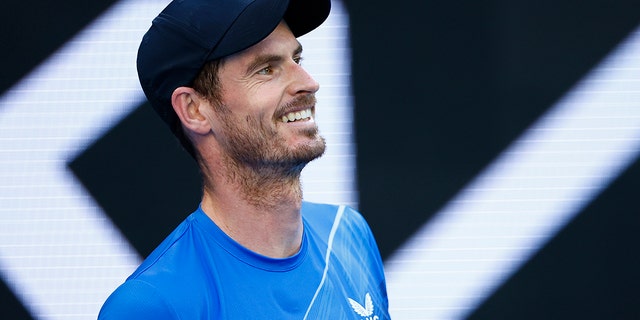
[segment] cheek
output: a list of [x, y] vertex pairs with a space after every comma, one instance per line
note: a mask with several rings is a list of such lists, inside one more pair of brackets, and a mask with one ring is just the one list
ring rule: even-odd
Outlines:
[[284, 97], [282, 88], [277, 84], [277, 80], [249, 87], [236, 88], [225, 90], [223, 101], [229, 110], [239, 118], [246, 118], [246, 116], [251, 116], [265, 122], [274, 122], [274, 115], [282, 105]]

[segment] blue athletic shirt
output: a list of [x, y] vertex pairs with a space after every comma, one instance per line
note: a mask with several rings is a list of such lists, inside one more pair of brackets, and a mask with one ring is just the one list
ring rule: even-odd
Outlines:
[[376, 320], [389, 319], [387, 293], [382, 261], [371, 230], [360, 213], [348, 207], [303, 202], [302, 213], [304, 229], [300, 251], [293, 256], [280, 259], [270, 258], [250, 251], [229, 237], [199, 208], [189, 216], [150, 254], [134, 273], [109, 296], [100, 312], [98, 319], [184, 319], [357, 319]]

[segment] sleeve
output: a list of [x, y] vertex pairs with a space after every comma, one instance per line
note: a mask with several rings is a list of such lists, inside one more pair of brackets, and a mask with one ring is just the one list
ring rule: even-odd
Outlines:
[[157, 289], [147, 282], [132, 279], [127, 281], [115, 290], [108, 298], [102, 307], [98, 316], [98, 320], [112, 320], [143, 319], [168, 320], [179, 319], [175, 311], [167, 301], [160, 294]]

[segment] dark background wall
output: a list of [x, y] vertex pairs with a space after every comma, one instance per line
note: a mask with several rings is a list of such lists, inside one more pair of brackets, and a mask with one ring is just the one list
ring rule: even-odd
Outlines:
[[[352, 21], [353, 65], [360, 202], [360, 209], [368, 218], [386, 257], [427, 220], [568, 90], [640, 23], [640, 3], [636, 1], [538, 1], [369, 1], [351, 0], [347, 2]], [[637, 201], [639, 164], [637, 162], [584, 210], [472, 315], [471, 319], [634, 319], [640, 317], [640, 296], [635, 289], [640, 284], [638, 252], [640, 224], [640, 209]]]
[[[345, 2], [350, 13], [353, 62], [353, 79], [360, 211], [369, 219], [385, 259], [464, 186], [640, 23], [640, 2], [623, 0], [540, 1], [412, 1], [350, 0]], [[640, 166], [635, 163], [470, 316], [474, 319], [640, 319], [638, 236], [640, 232], [640, 218], [636, 194], [640, 177]], [[149, 131], [133, 129], [140, 123], [157, 124], [144, 105], [68, 165], [142, 255], [146, 255], [182, 217], [165, 217], [152, 224], [141, 225], [146, 217], [131, 215], [142, 198], [161, 199], [170, 193], [177, 198], [172, 211], [191, 206], [196, 201], [199, 183], [194, 165], [167, 136], [144, 136]], [[26, 1], [7, 3], [0, 14], [2, 57], [0, 91], [5, 91], [115, 1]], [[2, 314], [11, 319], [29, 319], [28, 314], [5, 284], [1, 286]], [[158, 178], [158, 173], [167, 174], [166, 167], [186, 165], [188, 174]], [[130, 156], [112, 157], [106, 163], [104, 154], [116, 147]], [[122, 170], [130, 165], [144, 170]], [[166, 202], [155, 202], [166, 209]]]

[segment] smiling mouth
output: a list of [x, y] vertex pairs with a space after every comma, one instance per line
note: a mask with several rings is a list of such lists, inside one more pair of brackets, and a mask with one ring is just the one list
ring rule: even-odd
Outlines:
[[295, 112], [291, 112], [286, 115], [282, 116], [281, 120], [285, 123], [303, 120], [309, 120], [312, 116], [312, 112], [310, 108], [309, 109], [305, 109], [300, 111]]

